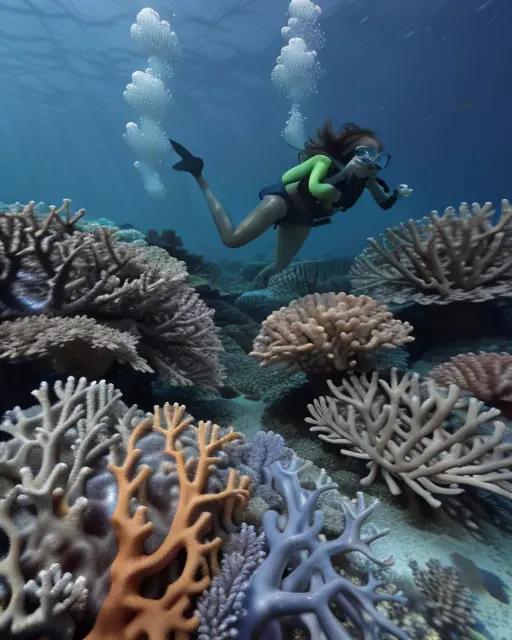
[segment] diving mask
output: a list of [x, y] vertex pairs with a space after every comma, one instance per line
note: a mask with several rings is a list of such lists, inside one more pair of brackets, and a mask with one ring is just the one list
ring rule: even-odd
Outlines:
[[388, 165], [392, 155], [385, 153], [376, 153], [374, 149], [366, 146], [358, 146], [353, 150], [354, 157], [356, 157], [364, 164], [369, 166], [373, 165], [379, 169], [385, 169]]

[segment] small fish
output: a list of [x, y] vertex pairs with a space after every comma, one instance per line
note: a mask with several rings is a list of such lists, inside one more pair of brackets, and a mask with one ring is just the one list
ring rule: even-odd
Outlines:
[[464, 585], [474, 593], [479, 593], [486, 592], [497, 600], [508, 605], [510, 601], [506, 585], [501, 578], [494, 573], [485, 569], [478, 567], [472, 560], [461, 554], [454, 552], [450, 556], [456, 568], [461, 572]]
[[467, 100], [457, 105], [459, 109], [463, 110], [468, 109], [473, 107], [477, 104], [476, 101]]

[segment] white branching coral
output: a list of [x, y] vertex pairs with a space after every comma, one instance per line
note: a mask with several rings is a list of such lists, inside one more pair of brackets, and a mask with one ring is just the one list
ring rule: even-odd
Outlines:
[[[340, 446], [340, 454], [367, 461], [369, 472], [360, 482], [365, 486], [372, 484], [380, 473], [393, 495], [401, 494], [400, 480], [434, 507], [439, 507], [443, 497], [462, 493], [465, 487], [476, 487], [512, 499], [512, 444], [504, 441], [505, 423], [493, 420], [501, 413], [496, 409], [482, 410], [482, 403], [475, 398], [470, 398], [465, 407], [460, 404], [461, 390], [453, 384], [446, 391], [431, 380], [422, 383], [417, 374], [408, 373], [401, 377], [392, 369], [390, 381], [380, 379], [377, 371], [371, 376], [352, 376], [337, 387], [329, 381], [329, 388], [333, 395], [319, 398], [307, 407], [312, 417], [305, 418], [312, 432], [316, 432], [322, 440]], [[483, 425], [492, 429], [491, 435], [481, 435]]]
[[[84, 609], [89, 591], [101, 591], [97, 570], [103, 561], [105, 576], [112, 557], [101, 548], [101, 536], [85, 533], [84, 520], [88, 504], [86, 485], [94, 470], [108, 456], [123, 448], [136, 415], [136, 408], [128, 409], [121, 400], [121, 393], [105, 381], [90, 384], [84, 379], [69, 378], [65, 384], [57, 382], [52, 390], [58, 400], [52, 403], [52, 392], [45, 382], [33, 393], [39, 404], [39, 410], [27, 412], [18, 407], [9, 413], [1, 425], [2, 441], [0, 447], [0, 530], [7, 547], [0, 560], [0, 584], [8, 596], [0, 613], [0, 635], [55, 631], [61, 639], [73, 638], [74, 623], [70, 611], [75, 608]], [[26, 580], [23, 569], [33, 570], [34, 579]], [[65, 569], [62, 562], [74, 567], [73, 576]]]
[[355, 261], [350, 273], [356, 292], [371, 295], [380, 301], [398, 304], [444, 304], [462, 300], [481, 302], [495, 297], [512, 295], [512, 207], [507, 200], [502, 200], [500, 218], [493, 223], [494, 208], [490, 202], [483, 205], [462, 203], [457, 211], [450, 206], [440, 216], [436, 210], [420, 221], [412, 220], [387, 230], [380, 238], [370, 239], [369, 245]]
[[354, 296], [344, 293], [315, 293], [295, 300], [289, 305], [273, 312], [262, 324], [260, 332], [255, 340], [251, 355], [258, 359], [262, 365], [285, 363], [310, 373], [325, 373], [367, 368], [371, 361], [371, 354], [380, 348], [392, 349], [415, 339], [410, 334], [412, 326], [393, 317], [392, 313], [367, 296]]

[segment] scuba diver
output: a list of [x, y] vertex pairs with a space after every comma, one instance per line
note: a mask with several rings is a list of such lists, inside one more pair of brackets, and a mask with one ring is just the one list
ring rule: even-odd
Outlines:
[[299, 155], [300, 164], [287, 171], [280, 182], [263, 188], [259, 194], [261, 203], [236, 226], [202, 175], [204, 164], [202, 159], [193, 155], [177, 141], [170, 140], [172, 147], [182, 159], [172, 167], [178, 171], [188, 172], [195, 178], [205, 198], [222, 242], [229, 248], [239, 247], [252, 241], [273, 225], [277, 230], [277, 244], [274, 262], [259, 272], [254, 281], [256, 286], [266, 286], [268, 279], [288, 266], [303, 245], [312, 227], [330, 223], [332, 215], [338, 211], [345, 212], [355, 204], [366, 188], [384, 211], [393, 206], [399, 197], [409, 197], [413, 191], [405, 184], [399, 185], [392, 193], [388, 185], [376, 174], [388, 165], [391, 156], [383, 152], [383, 146], [374, 131], [351, 123], [345, 124], [339, 133], [335, 132], [329, 120], [317, 132], [316, 137], [310, 138]]

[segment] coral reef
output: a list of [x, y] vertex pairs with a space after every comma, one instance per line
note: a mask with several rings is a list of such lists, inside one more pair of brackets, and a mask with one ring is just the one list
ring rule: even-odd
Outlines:
[[476, 620], [473, 612], [474, 598], [470, 591], [463, 585], [459, 572], [453, 567], [444, 567], [438, 560], [430, 559], [427, 563], [425, 568], [421, 569], [416, 561], [410, 563], [415, 585], [423, 597], [423, 604], [428, 620], [440, 633], [442, 638], [447, 637], [471, 638], [472, 628], [475, 624]]
[[[417, 374], [407, 373], [399, 377], [396, 370], [392, 370], [389, 382], [375, 372], [370, 376], [353, 376], [343, 381], [341, 387], [328, 383], [333, 396], [317, 398], [308, 408], [311, 417], [306, 418], [312, 432], [317, 432], [323, 441], [342, 446], [340, 453], [366, 461], [370, 473], [360, 481], [365, 486], [372, 484], [380, 472], [392, 494], [396, 495], [402, 492], [397, 480], [401, 481], [434, 507], [439, 507], [443, 497], [462, 493], [465, 486], [480, 488], [512, 499], [512, 444], [504, 441], [505, 426], [504, 422], [492, 421], [501, 413], [496, 409], [482, 411], [482, 403], [475, 398], [470, 398], [465, 407], [460, 405], [461, 390], [453, 384], [444, 392], [432, 379], [423, 384]], [[481, 435], [483, 425], [491, 429], [491, 435]]]
[[512, 355], [508, 353], [497, 353], [481, 352], [477, 354], [471, 352], [453, 357], [447, 362], [439, 364], [430, 371], [429, 376], [441, 385], [455, 384], [463, 390], [468, 392], [475, 397], [489, 404], [496, 402], [512, 402]]
[[324, 541], [319, 537], [323, 524], [323, 514], [316, 506], [320, 495], [336, 487], [325, 475], [321, 475], [314, 490], [304, 489], [299, 482], [301, 463], [296, 457], [286, 467], [277, 461], [264, 469], [270, 481], [282, 496], [287, 507], [284, 522], [277, 511], [268, 511], [264, 518], [264, 530], [269, 554], [254, 572], [248, 586], [244, 615], [239, 626], [239, 640], [251, 640], [256, 637], [282, 639], [281, 620], [288, 616], [298, 618], [311, 637], [338, 640], [355, 637], [343, 624], [349, 623], [368, 638], [378, 638], [382, 632], [387, 632], [393, 637], [406, 640], [406, 635], [393, 625], [376, 607], [379, 602], [401, 598], [377, 591], [383, 585], [370, 574], [366, 585], [358, 586], [336, 571], [332, 558], [346, 556], [355, 551], [361, 553], [374, 563], [383, 566], [391, 562], [378, 560], [371, 550], [372, 543], [387, 534], [385, 530], [365, 534], [361, 532], [362, 526], [378, 503], [367, 505], [362, 494], [358, 495], [356, 503], [344, 502], [345, 524], [344, 531], [338, 538]]
[[413, 303], [426, 304], [445, 304], [458, 301], [482, 302], [496, 297], [512, 295], [512, 208], [508, 200], [502, 200], [500, 218], [494, 224], [492, 220], [494, 211], [491, 203], [469, 205], [463, 202], [458, 210], [448, 207], [440, 216], [435, 210], [420, 221], [412, 220], [387, 230], [379, 239], [370, 239], [370, 244], [355, 261], [350, 274], [356, 292], [370, 295], [387, 304], [407, 305]]
[[[219, 426], [199, 421], [196, 432], [199, 454], [193, 465], [189, 465], [177, 441], [178, 436], [191, 425], [192, 418], [184, 416], [185, 407], [165, 405], [162, 411], [157, 407], [153, 416], [141, 421], [130, 435], [126, 456], [122, 464], [108, 466], [116, 479], [118, 487], [118, 499], [112, 519], [117, 538], [118, 550], [111, 568], [111, 586], [91, 632], [87, 636], [87, 640], [115, 640], [145, 637], [164, 640], [172, 632], [177, 640], [185, 640], [198, 628], [199, 620], [191, 611], [192, 598], [200, 594], [210, 585], [212, 568], [216, 567], [216, 554], [223, 541], [218, 537], [208, 539], [212, 516], [208, 509], [211, 504], [224, 504], [227, 512], [232, 511], [236, 502], [248, 498], [248, 479], [231, 470], [225, 487], [220, 492], [208, 493], [207, 486], [210, 468], [218, 462], [217, 452], [239, 435], [232, 432], [221, 435]], [[135, 508], [133, 503], [147, 482], [151, 469], [145, 466], [136, 470], [141, 451], [136, 446], [138, 440], [151, 429], [165, 437], [165, 453], [175, 462], [179, 485], [179, 499], [170, 528], [161, 544], [151, 552], [145, 552], [144, 543], [153, 531], [153, 524], [146, 519], [147, 508], [142, 501]], [[151, 576], [157, 576], [180, 556], [185, 551], [183, 563], [176, 578], [167, 585], [160, 597], [145, 597], [142, 592], [143, 583]]]
[[[85, 214], [83, 210], [71, 215], [69, 201], [65, 201], [60, 210], [50, 206], [50, 212], [44, 217], [36, 217], [33, 202], [26, 206], [21, 213], [0, 215], [0, 320], [11, 320], [26, 316], [46, 315], [63, 317], [86, 316], [109, 328], [131, 333], [133, 337], [124, 352], [116, 351], [124, 360], [129, 347], [136, 348], [137, 366], [157, 371], [160, 378], [172, 384], [203, 384], [216, 387], [220, 382], [221, 372], [217, 357], [221, 347], [212, 318], [213, 313], [186, 282], [187, 274], [184, 265], [157, 248], [126, 244], [113, 239], [111, 230], [101, 227], [90, 233], [75, 231], [75, 224]], [[81, 342], [93, 346], [96, 338], [88, 332], [88, 337]], [[89, 329], [97, 333], [97, 327], [89, 322]]]
[[252, 355], [264, 365], [283, 363], [310, 373], [325, 373], [358, 369], [365, 369], [370, 366], [372, 353], [380, 348], [390, 349], [414, 340], [409, 334], [413, 327], [394, 318], [388, 310], [367, 296], [354, 296], [343, 293], [311, 294], [294, 301], [289, 305], [274, 312], [263, 322], [260, 333], [255, 340]]

